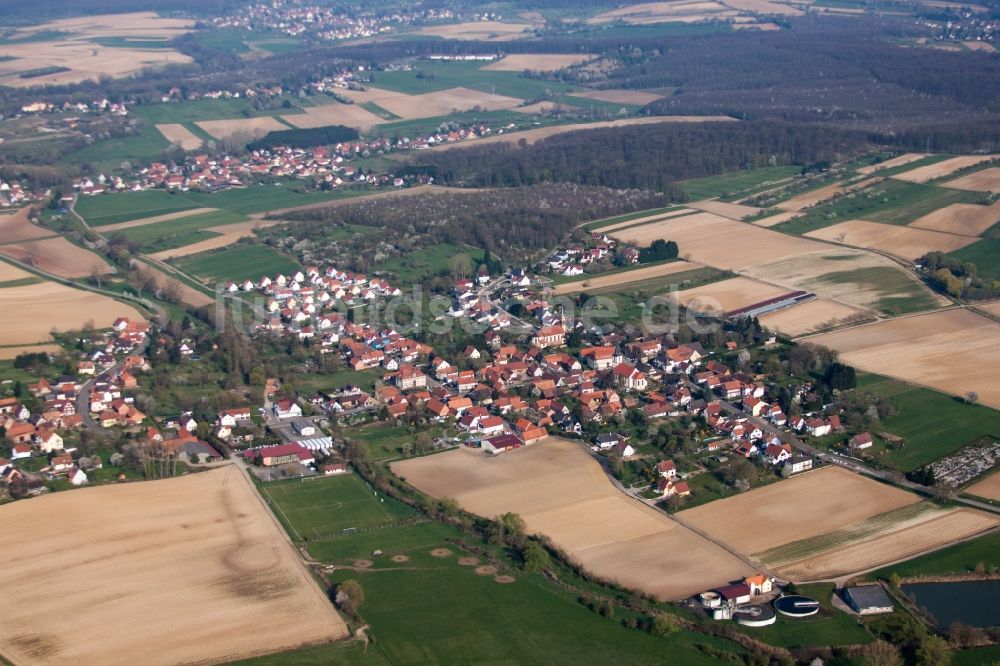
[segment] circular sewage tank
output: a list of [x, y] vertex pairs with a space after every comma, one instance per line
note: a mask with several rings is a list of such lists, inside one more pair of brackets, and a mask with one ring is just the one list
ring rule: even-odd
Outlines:
[[819, 602], [813, 599], [799, 595], [790, 595], [780, 597], [774, 601], [774, 606], [776, 610], [784, 615], [791, 617], [807, 617], [818, 613], [820, 606]]
[[776, 615], [773, 609], [768, 606], [752, 604], [739, 607], [733, 614], [733, 619], [738, 623], [744, 626], [753, 627], [761, 627], [773, 624], [776, 620]]

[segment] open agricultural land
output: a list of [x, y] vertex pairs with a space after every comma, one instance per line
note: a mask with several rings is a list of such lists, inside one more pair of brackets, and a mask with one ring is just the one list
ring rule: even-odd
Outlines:
[[990, 167], [941, 183], [943, 187], [947, 187], [982, 192], [996, 192], [1000, 191], [1000, 167]]
[[[971, 404], [941, 392], [884, 376], [859, 372], [857, 391], [887, 401], [892, 407], [892, 413], [883, 415], [880, 423], [875, 429], [876, 443], [866, 455], [887, 467], [909, 472], [949, 455], [974, 442], [1000, 432], [1000, 411], [978, 404]], [[898, 438], [902, 445], [890, 445], [884, 438]]]
[[428, 35], [445, 39], [492, 41], [504, 41], [528, 37], [531, 26], [527, 24], [502, 22], [498, 21], [479, 21], [463, 23], [437, 25], [422, 27], [415, 34]]
[[871, 315], [865, 312], [837, 302], [819, 298], [763, 315], [759, 318], [762, 325], [768, 329], [790, 337], [794, 337], [836, 328], [851, 323], [859, 323], [870, 319]]
[[670, 239], [678, 243], [682, 257], [711, 266], [723, 269], [737, 269], [750, 265], [793, 255], [822, 250], [825, 246], [810, 240], [796, 238], [725, 218], [712, 213], [703, 212], [618, 230], [609, 234], [622, 241], [648, 247], [656, 239]]
[[192, 63], [191, 57], [177, 51], [169, 45], [169, 40], [188, 32], [194, 27], [194, 22], [188, 19], [162, 18], [152, 12], [137, 12], [129, 14], [112, 14], [64, 19], [27, 27], [14, 32], [0, 47], [0, 85], [18, 87], [71, 84], [88, 80], [97, 82], [104, 75], [117, 78], [136, 74], [147, 68], [179, 63]]
[[529, 448], [493, 458], [477, 450], [463, 449], [391, 464], [394, 472], [419, 490], [433, 496], [455, 498], [466, 510], [488, 518], [512, 511], [524, 517], [528, 532], [546, 535], [590, 571], [599, 576], [664, 599], [678, 599], [752, 572], [748, 566], [716, 545], [672, 521], [661, 512], [626, 496], [613, 486], [597, 462], [575, 442], [552, 437]]
[[226, 249], [195, 254], [176, 261], [177, 265], [185, 271], [211, 283], [230, 280], [235, 281], [253, 276], [272, 275], [291, 272], [298, 268], [297, 264], [289, 258], [268, 247], [261, 245], [235, 245]]
[[674, 294], [678, 303], [689, 309], [702, 313], [713, 313], [717, 315], [736, 310], [776, 297], [788, 294], [788, 289], [743, 277], [736, 277], [730, 279], [679, 291]]
[[[570, 132], [636, 125], [643, 125], [667, 123], [688, 123], [737, 122], [734, 118], [727, 116], [712, 116], [651, 116], [633, 117], [607, 121], [603, 121], [557, 125], [501, 134], [497, 134], [476, 140], [473, 145], [478, 146], [500, 143], [514, 144], [523, 141], [530, 144], [549, 137]], [[450, 143], [432, 147], [428, 149], [434, 151], [458, 149], [462, 148], [464, 144], [458, 143]]]
[[84, 248], [71, 243], [63, 237], [54, 237], [41, 240], [19, 242], [0, 245], [0, 254], [43, 271], [67, 278], [77, 278], [96, 274], [105, 274], [111, 271], [111, 267], [102, 257]]
[[[247, 478], [235, 465], [165, 481], [110, 486], [60, 494], [0, 507], [9, 538], [0, 547], [6, 566], [0, 576], [10, 605], [0, 626], [0, 655], [16, 663], [41, 664], [58, 662], [163, 664], [225, 661], [325, 642], [346, 636], [347, 628], [264, 507]], [[266, 625], [267, 631], [245, 631]], [[108, 627], [128, 627], [121, 631], [108, 631]]]
[[[616, 618], [606, 619], [582, 606], [570, 589], [583, 583], [575, 574], [557, 563], [559, 583], [542, 574], [524, 572], [502, 548], [451, 525], [428, 519], [406, 505], [374, 489], [357, 476], [266, 482], [259, 488], [289, 533], [315, 560], [336, 567], [328, 576], [333, 584], [349, 579], [358, 580], [365, 592], [363, 616], [380, 648], [364, 652], [352, 650], [355, 643], [337, 643], [266, 658], [257, 663], [367, 663], [379, 664], [436, 661], [485, 662], [503, 658], [518, 662], [541, 659], [555, 663], [565, 659], [623, 659], [634, 661], [653, 659], [665, 649], [685, 663], [709, 666], [714, 660], [694, 646], [709, 645], [728, 652], [736, 647], [724, 641], [685, 631], [661, 638], [629, 629]], [[408, 435], [405, 428], [359, 428], [353, 432], [371, 446], [372, 457], [380, 457], [378, 440], [403, 441]], [[461, 624], [463, 630], [456, 641], [455, 624]]]
[[595, 293], [610, 287], [621, 286], [625, 289], [630, 283], [639, 282], [692, 270], [700, 267], [700, 265], [683, 261], [674, 261], [625, 271], [605, 273], [579, 280], [557, 284], [552, 292], [555, 296], [583, 291], [591, 293]]
[[953, 204], [930, 213], [910, 223], [910, 227], [926, 229], [934, 231], [964, 236], [979, 237], [989, 230], [1000, 221], [1000, 202], [995, 202], [990, 205], [968, 204]]
[[16, 241], [35, 240], [54, 236], [55, 232], [33, 224], [30, 220], [31, 209], [26, 207], [14, 212], [0, 215], [0, 243], [4, 244]]
[[1000, 501], [1000, 472], [995, 472], [988, 477], [969, 486], [964, 489], [964, 493], [997, 501]]
[[931, 251], [953, 252], [975, 242], [975, 237], [961, 236], [911, 227], [880, 223], [861, 220], [852, 220], [807, 233], [808, 237], [886, 252], [907, 260], [913, 260]]
[[993, 155], [975, 155], [971, 156], [961, 156], [937, 162], [926, 166], [922, 166], [895, 174], [891, 177], [896, 179], [916, 183], [926, 183], [930, 181], [947, 177], [960, 170], [969, 168], [997, 158]]
[[897, 315], [935, 309], [949, 303], [946, 299], [935, 294], [915, 277], [891, 260], [873, 253], [861, 250], [832, 247], [828, 249], [762, 263], [743, 269], [743, 274], [789, 287], [814, 293], [821, 298], [881, 315]]
[[[502, 58], [481, 68], [487, 71], [503, 71], [522, 72], [526, 70], [533, 71], [553, 71], [590, 61], [595, 56], [587, 54], [508, 54]], [[643, 101], [627, 101], [620, 99], [608, 99], [604, 97], [596, 96], [595, 99], [603, 99], [604, 101], [621, 102], [632, 104], [644, 104], [649, 102]], [[653, 96], [649, 101], [654, 101], [660, 97]]]
[[166, 140], [186, 151], [196, 150], [202, 147], [203, 140], [181, 124], [177, 123], [165, 123], [156, 125], [156, 129], [161, 133]]
[[76, 289], [51, 282], [39, 282], [20, 286], [0, 286], [0, 311], [19, 314], [15, 317], [7, 317], [0, 333], [0, 345], [15, 345], [50, 341], [51, 330], [67, 331], [80, 329], [89, 322], [99, 328], [109, 327], [119, 317], [125, 316], [135, 320], [142, 320], [142, 316], [135, 308], [100, 294]]
[[261, 116], [263, 117], [235, 119], [199, 121], [194, 124], [216, 139], [222, 139], [237, 134], [244, 134], [253, 137], [262, 137], [269, 132], [289, 129], [290, 128], [273, 117]]
[[581, 92], [570, 93], [571, 96], [587, 100], [597, 100], [607, 102], [620, 104], [643, 105], [649, 104], [663, 98], [663, 96], [653, 93], [636, 90], [614, 89], [606, 89]]
[[858, 173], [869, 175], [884, 170], [907, 165], [923, 159], [928, 155], [921, 153], [904, 153], [904, 154], [882, 161], [872, 165], [857, 168]]
[[680, 519], [795, 581], [821, 580], [854, 574], [895, 560], [904, 559], [962, 538], [986, 531], [1000, 525], [1000, 517], [967, 509], [946, 509], [920, 500], [917, 496], [858, 475], [838, 467], [826, 467], [782, 482], [681, 512]]
[[1000, 409], [1000, 387], [995, 380], [1000, 368], [1000, 324], [964, 308], [956, 308], [942, 311], [899, 318], [808, 337], [809, 341], [838, 351], [842, 360], [860, 369], [897, 378], [958, 396], [963, 396], [974, 390], [983, 404]]

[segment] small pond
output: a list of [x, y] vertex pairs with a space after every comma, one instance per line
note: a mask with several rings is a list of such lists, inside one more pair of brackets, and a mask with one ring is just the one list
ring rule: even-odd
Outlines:
[[914, 600], [918, 607], [927, 611], [939, 628], [946, 629], [955, 621], [974, 627], [987, 627], [1000, 626], [1000, 580], [904, 584], [901, 589], [905, 595]]

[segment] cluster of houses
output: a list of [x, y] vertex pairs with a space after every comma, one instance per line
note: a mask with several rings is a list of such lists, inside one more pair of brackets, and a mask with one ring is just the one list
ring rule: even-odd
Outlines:
[[109, 113], [114, 116], [125, 117], [129, 112], [125, 102], [112, 102], [105, 98], [88, 102], [74, 102], [66, 101], [61, 104], [57, 104], [43, 101], [37, 101], [26, 104], [21, 107], [21, 113], [25, 115], [34, 115], [50, 113]]
[[[81, 178], [72, 185], [80, 194], [89, 196], [112, 193], [135, 192], [154, 189], [181, 191], [195, 190], [211, 192], [240, 187], [272, 178], [293, 178], [307, 181], [315, 187], [329, 189], [351, 184], [402, 187], [410, 181], [391, 174], [365, 171], [348, 164], [352, 160], [375, 152], [422, 149], [441, 144], [469, 140], [491, 135], [494, 130], [483, 124], [477, 124], [471, 127], [431, 133], [411, 139], [407, 137], [381, 138], [336, 143], [328, 147], [296, 148], [285, 146], [250, 151], [240, 155], [210, 156], [206, 154], [191, 155], [180, 162], [155, 162], [135, 169], [129, 174], [111, 176], [103, 174]], [[422, 176], [414, 182], [423, 183]]]
[[415, 23], [449, 20], [454, 16], [450, 9], [415, 8], [409, 9], [400, 7], [362, 14], [354, 12], [346, 13], [336, 7], [274, 1], [265, 3], [255, 3], [232, 14], [212, 19], [211, 24], [216, 28], [239, 29], [279, 33], [293, 37], [307, 35], [326, 40], [337, 40], [374, 37]]
[[[15, 465], [16, 461], [39, 455], [55, 455], [44, 472], [52, 476], [64, 476], [75, 486], [88, 482], [86, 472], [74, 464], [71, 455], [76, 449], [66, 448], [62, 432], [82, 429], [90, 417], [100, 427], [139, 426], [147, 417], [135, 407], [134, 400], [125, 392], [138, 386], [135, 374], [149, 369], [148, 360], [133, 351], [145, 342], [149, 327], [145, 321], [133, 321], [122, 317], [116, 320], [111, 330], [97, 335], [91, 341], [94, 350], [77, 364], [76, 374], [63, 376], [51, 381], [45, 378], [27, 386], [28, 392], [41, 406], [34, 414], [15, 397], [0, 399], [0, 423], [3, 427], [5, 443], [11, 450], [11, 460], [0, 459], [0, 468], [4, 468], [3, 479], [8, 484], [22, 473]], [[88, 383], [89, 402], [84, 401], [83, 387]], [[99, 465], [99, 461], [88, 461], [91, 467]], [[87, 413], [81, 413], [80, 406], [85, 406]]]
[[329, 267], [324, 270], [312, 266], [289, 275], [279, 274], [273, 278], [265, 276], [257, 280], [246, 280], [240, 283], [230, 282], [223, 289], [229, 294], [260, 292], [268, 297], [264, 308], [269, 317], [267, 321], [257, 325], [259, 329], [273, 333], [294, 335], [303, 340], [315, 338], [321, 341], [321, 345], [326, 351], [337, 344], [347, 322], [347, 315], [336, 310], [354, 307], [377, 299], [398, 296], [403, 292], [383, 279]]
[[[558, 248], [545, 258], [544, 263], [552, 273], [567, 276], [577, 276], [583, 274], [587, 265], [608, 260], [613, 256], [616, 245], [616, 241], [605, 234], [598, 232], [591, 232], [590, 243]], [[630, 247], [623, 250], [622, 257], [625, 262], [633, 264], [639, 262], [639, 252], [636, 248]]]
[[0, 177], [0, 208], [4, 208], [19, 207], [31, 203], [41, 201], [49, 194], [44, 190], [32, 190], [27, 188], [19, 181], [15, 180], [7, 181]]

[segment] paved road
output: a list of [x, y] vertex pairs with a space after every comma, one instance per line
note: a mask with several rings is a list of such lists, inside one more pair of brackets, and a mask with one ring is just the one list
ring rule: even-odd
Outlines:
[[[92, 419], [90, 411], [90, 403], [94, 385], [97, 379], [97, 375], [82, 384], [77, 396], [76, 405], [77, 413], [81, 415], [84, 426], [95, 433], [103, 435], [110, 434], [110, 432]], [[99, 376], [108, 375], [112, 375], [122, 368], [125, 359], [121, 359], [107, 369], [101, 372]], [[143, 344], [135, 348], [129, 355], [137, 354], [142, 355], [148, 345], [148, 338]]]
[[[793, 448], [803, 453], [898, 487], [926, 496], [954, 501], [972, 507], [1000, 515], [1000, 508], [980, 501], [958, 497], [950, 497], [942, 491], [910, 481], [898, 473], [873, 468], [856, 459], [819, 449], [805, 442], [792, 433], [781, 429], [766, 420], [748, 414], [734, 404], [720, 399], [721, 406], [727, 413], [746, 419], [766, 433], [779, 437], [782, 442], [790, 444]], [[703, 389], [685, 377], [683, 380], [689, 389], [701, 391]]]
[[689, 524], [677, 515], [663, 511], [656, 506], [656, 500], [650, 500], [634, 494], [621, 483], [613, 474], [610, 469], [610, 463], [607, 458], [597, 455], [584, 440], [575, 440], [583, 449], [600, 464], [608, 479], [615, 488], [631, 500], [640, 502], [653, 508], [657, 511], [682, 527], [698, 535], [734, 556], [753, 570], [761, 572], [779, 581], [784, 582], [782, 578], [764, 568], [762, 564], [750, 558], [701, 530]]

